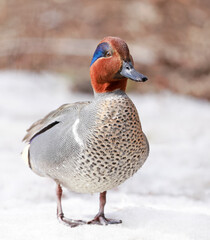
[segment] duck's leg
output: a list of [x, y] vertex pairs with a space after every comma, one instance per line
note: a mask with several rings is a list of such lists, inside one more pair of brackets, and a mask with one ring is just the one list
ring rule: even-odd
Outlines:
[[97, 224], [101, 225], [116, 224], [122, 223], [122, 221], [120, 220], [109, 219], [105, 217], [104, 213], [104, 209], [106, 202], [106, 191], [101, 193], [100, 194], [100, 201], [99, 210], [98, 214], [94, 217], [95, 218], [87, 223], [90, 224]]
[[60, 185], [61, 184], [57, 184], [56, 192], [57, 198], [57, 217], [59, 221], [60, 222], [66, 225], [71, 227], [75, 227], [81, 225], [86, 224], [86, 222], [81, 220], [75, 220], [69, 219], [65, 217], [64, 218], [64, 214], [62, 210], [61, 198], [62, 196], [62, 189]]

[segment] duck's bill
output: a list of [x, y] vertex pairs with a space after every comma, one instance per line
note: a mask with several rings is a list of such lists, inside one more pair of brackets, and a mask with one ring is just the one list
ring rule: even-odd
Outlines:
[[131, 62], [124, 62], [123, 60], [123, 65], [121, 70], [120, 73], [121, 76], [128, 78], [134, 81], [140, 82], [144, 82], [149, 79], [148, 78], [142, 74], [136, 71], [133, 66]]

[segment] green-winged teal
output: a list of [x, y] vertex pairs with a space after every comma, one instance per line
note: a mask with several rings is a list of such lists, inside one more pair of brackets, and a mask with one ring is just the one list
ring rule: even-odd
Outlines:
[[[24, 140], [27, 144], [23, 152], [23, 156], [32, 170], [38, 175], [52, 178], [57, 184], [57, 216], [60, 221], [72, 227], [82, 224], [108, 224], [121, 223], [121, 220], [106, 219], [104, 215], [104, 208], [106, 201], [106, 191], [119, 185], [132, 176], [143, 164], [148, 157], [149, 149], [148, 141], [142, 130], [137, 110], [133, 103], [125, 92], [127, 81], [129, 79], [138, 82], [144, 82], [148, 78], [135, 70], [133, 66], [133, 60], [126, 43], [118, 37], [106, 37], [100, 42], [95, 51], [91, 62], [90, 69], [91, 81], [95, 97], [92, 102], [79, 102], [71, 104], [65, 104], [50, 113], [42, 119], [36, 122], [29, 128]], [[74, 220], [68, 219], [64, 216], [61, 205], [62, 190], [61, 185], [72, 191], [83, 193], [100, 193], [100, 207], [99, 212], [92, 221], [87, 222], [80, 220]]]

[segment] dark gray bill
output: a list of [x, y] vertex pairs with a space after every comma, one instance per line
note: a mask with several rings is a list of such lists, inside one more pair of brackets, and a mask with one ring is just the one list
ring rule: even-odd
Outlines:
[[131, 62], [127, 62], [123, 61], [123, 65], [121, 71], [119, 72], [121, 76], [123, 76], [130, 79], [134, 81], [141, 82], [143, 82], [147, 80], [148, 78], [142, 74], [136, 71], [133, 66]]

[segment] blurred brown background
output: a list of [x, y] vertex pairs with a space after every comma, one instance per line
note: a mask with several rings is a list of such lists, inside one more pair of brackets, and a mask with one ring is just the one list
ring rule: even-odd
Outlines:
[[[136, 68], [150, 78], [147, 84], [135, 85], [135, 91], [147, 92], [168, 89], [183, 94], [191, 95], [210, 100], [210, 0], [151, 0], [139, 1], [131, 0], [127, 1], [123, 0], [103, 0], [99, 1], [91, 0], [4, 0], [0, 0], [0, 69], [12, 69], [36, 71], [49, 71], [63, 74], [73, 81], [74, 89], [85, 92], [91, 91], [89, 80], [89, 65], [94, 51], [99, 40], [108, 35], [118, 36], [124, 39], [128, 44], [135, 61]], [[130, 82], [129, 89], [134, 91], [134, 86]]]

